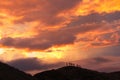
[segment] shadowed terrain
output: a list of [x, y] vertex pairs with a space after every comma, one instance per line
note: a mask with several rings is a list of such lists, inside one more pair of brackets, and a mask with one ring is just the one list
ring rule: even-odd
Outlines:
[[107, 73], [99, 72], [91, 70], [86, 69], [79, 67], [71, 66], [68, 66], [64, 67], [54, 70], [55, 69], [47, 71], [40, 73], [37, 74], [33, 77], [35, 77], [39, 80], [120, 80], [120, 72]]
[[72, 66], [65, 66], [61, 68], [55, 69], [50, 70], [38, 73], [33, 76], [32, 76], [21, 71], [6, 64], [0, 62], [0, 80], [120, 80], [120, 71], [116, 72], [107, 73], [101, 72], [96, 71], [83, 68], [82, 68], [78, 66], [70, 65]]
[[15, 68], [11, 67], [8, 65], [0, 62], [0, 80], [35, 80], [32, 76], [21, 71]]

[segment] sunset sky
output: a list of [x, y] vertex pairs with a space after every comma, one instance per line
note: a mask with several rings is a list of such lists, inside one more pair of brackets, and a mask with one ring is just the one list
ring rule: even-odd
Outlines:
[[64, 65], [64, 62], [73, 62], [79, 64], [83, 67], [100, 71], [113, 71], [120, 70], [120, 0], [0, 0], [0, 61], [4, 62], [22, 70], [28, 72], [33, 73], [37, 71], [40, 71], [48, 69], [53, 68], [59, 67]]

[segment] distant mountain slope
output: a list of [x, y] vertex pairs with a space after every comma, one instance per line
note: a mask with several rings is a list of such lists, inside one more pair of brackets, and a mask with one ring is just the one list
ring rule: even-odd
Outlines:
[[120, 80], [120, 71], [116, 72], [108, 73], [104, 73], [91, 70], [86, 69], [79, 67], [72, 66], [68, 66], [57, 69], [50, 70], [35, 74], [36, 75], [32, 76], [21, 71], [6, 64], [0, 62], [0, 80]]
[[19, 71], [19, 70], [9, 66], [10, 65], [5, 64], [0, 62], [0, 80], [35, 80], [32, 76], [25, 73], [21, 71]]
[[103, 73], [95, 71], [82, 68], [73, 66], [66, 66], [68, 67], [63, 67], [55, 70], [51, 70], [39, 73], [33, 76], [35, 77], [39, 80], [120, 80], [120, 73], [119, 72], [115, 73]]

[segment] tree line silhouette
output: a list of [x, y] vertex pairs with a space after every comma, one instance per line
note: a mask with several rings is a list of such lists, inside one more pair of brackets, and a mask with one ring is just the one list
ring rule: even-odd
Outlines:
[[78, 67], [82, 67], [78, 64], [76, 64], [69, 62], [67, 62], [66, 61], [65, 66], [71, 66]]

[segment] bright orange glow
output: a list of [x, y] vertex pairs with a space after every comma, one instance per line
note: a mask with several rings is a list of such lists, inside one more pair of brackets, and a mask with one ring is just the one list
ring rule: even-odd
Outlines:
[[0, 54], [3, 54], [4, 53], [4, 49], [1, 48], [0, 50]]
[[76, 9], [76, 14], [79, 15], [87, 15], [87, 14], [95, 12], [100, 13], [106, 13], [104, 12], [108, 13], [116, 11], [120, 11], [120, 4], [119, 6], [120, 2], [119, 0], [114, 0], [110, 1], [106, 0], [91, 0], [93, 1], [89, 0], [84, 0], [83, 3], [80, 4]]
[[[68, 1], [62, 0], [25, 0], [22, 1], [18, 0], [14, 0], [14, 2], [13, 2], [9, 0], [0, 0], [0, 53], [0, 60], [6, 62], [19, 59], [34, 58], [36, 58], [42, 61], [44, 61], [48, 63], [59, 62], [63, 62], [81, 60], [86, 58], [90, 58], [95, 57], [101, 55], [101, 56], [108, 55], [108, 53], [110, 53], [110, 56], [113, 55], [118, 55], [119, 50], [114, 50], [117, 52], [114, 54], [112, 52], [108, 52], [107, 51], [107, 47], [111, 50], [115, 47], [112, 46], [117, 46], [117, 48], [120, 44], [120, 11], [120, 0], [73, 0]], [[102, 51], [106, 51], [107, 52], [102, 52]]]

